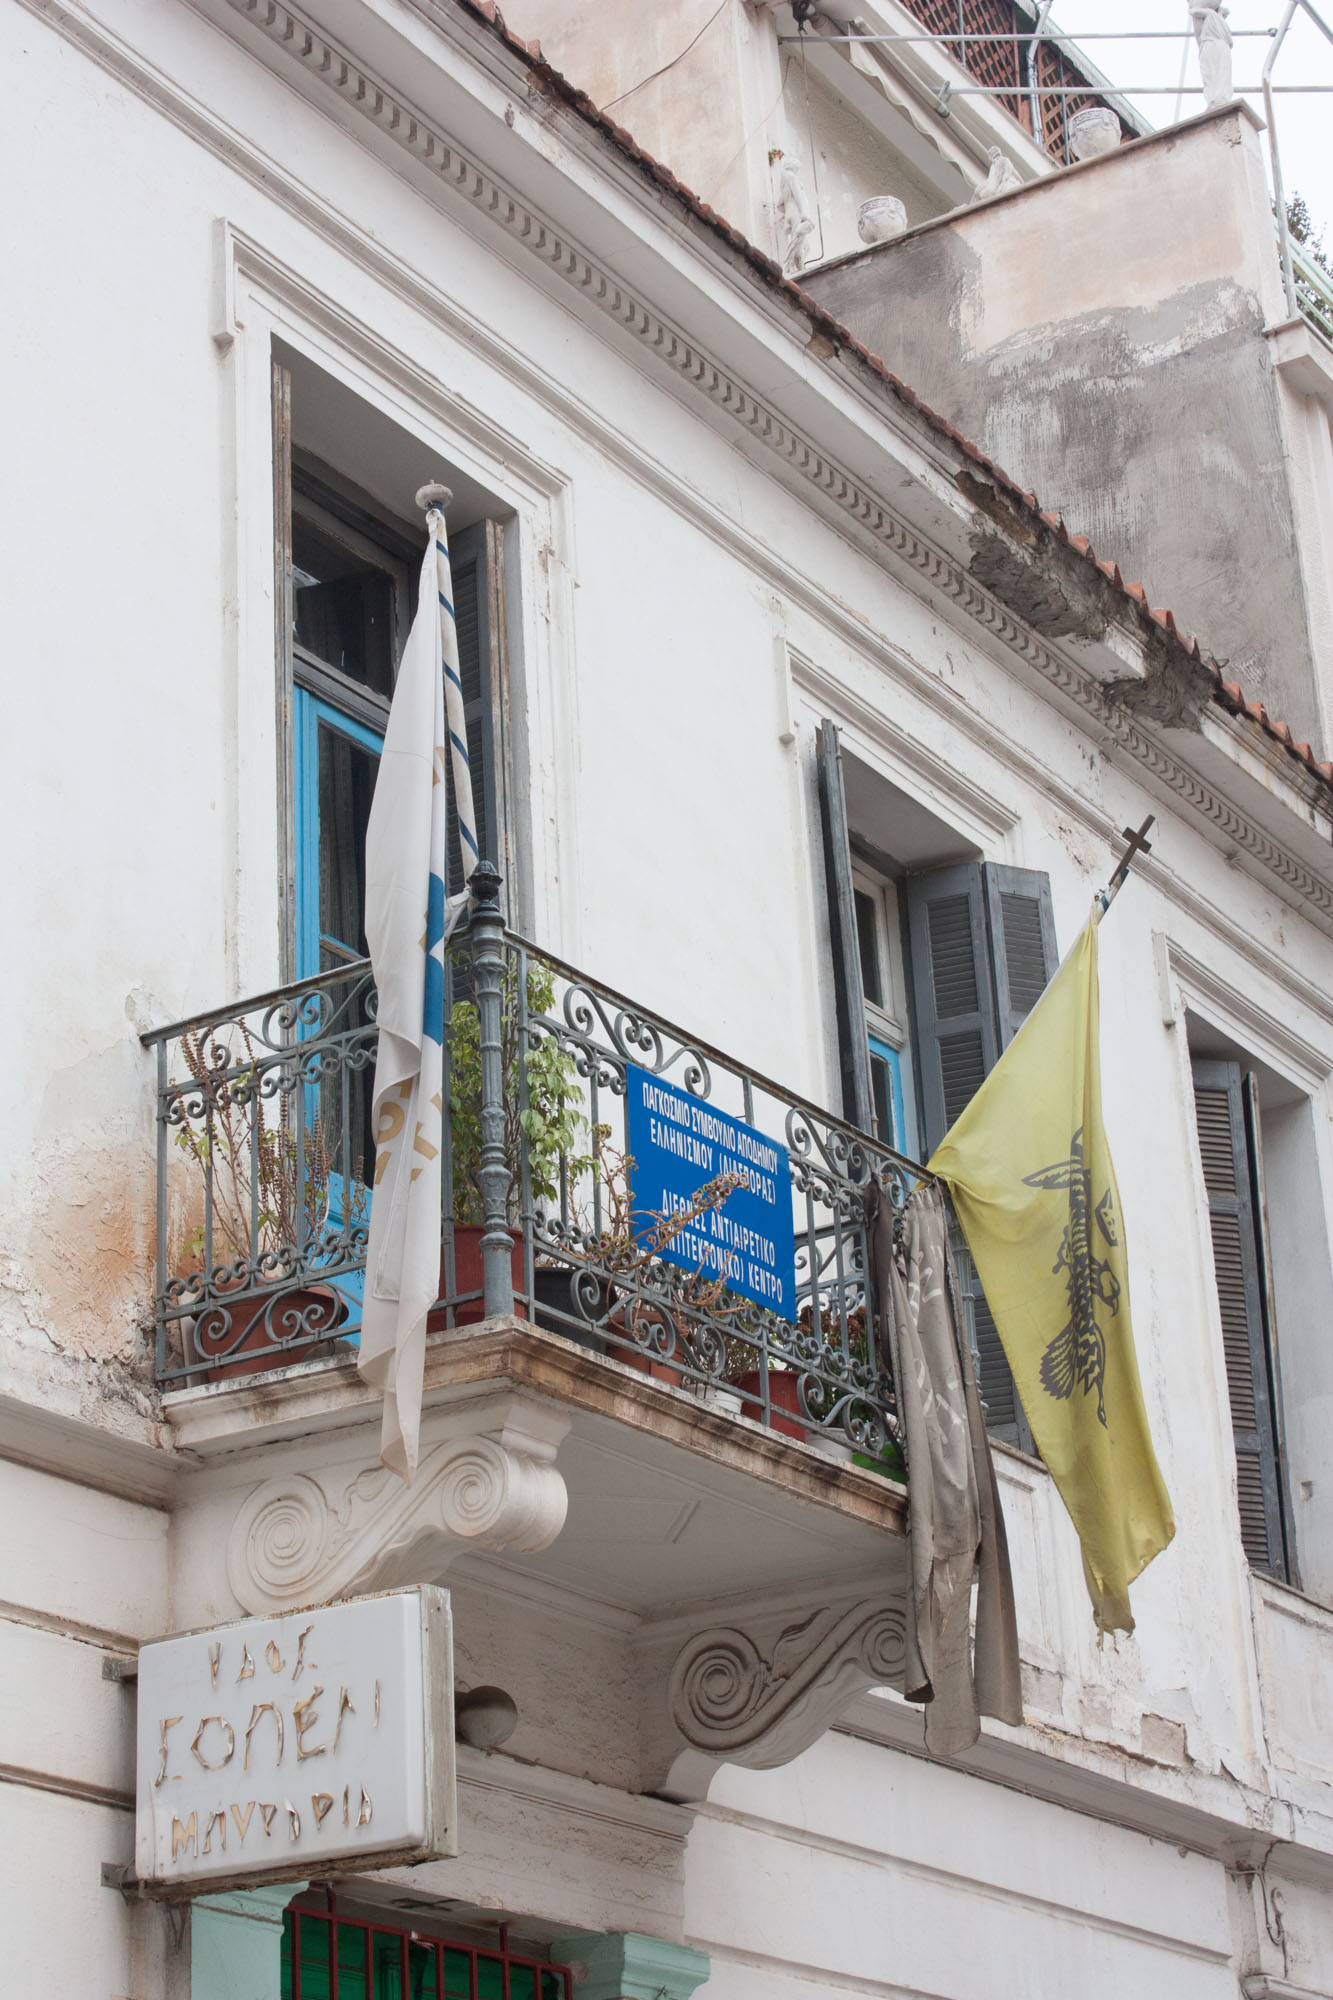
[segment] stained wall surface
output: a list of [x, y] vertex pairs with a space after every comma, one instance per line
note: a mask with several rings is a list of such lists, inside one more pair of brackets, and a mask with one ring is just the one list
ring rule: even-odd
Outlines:
[[1307, 599], [1326, 588], [1327, 547], [1303, 546], [1288, 465], [1288, 415], [1265, 329], [1285, 319], [1274, 228], [1254, 122], [1236, 105], [1033, 184], [1016, 195], [954, 214], [891, 244], [804, 275], [804, 285], [919, 394], [1132, 579], [1143, 583], [1153, 606], [1167, 606], [1250, 693], [1288, 721], [1297, 735], [1327, 745], [1329, 717]]

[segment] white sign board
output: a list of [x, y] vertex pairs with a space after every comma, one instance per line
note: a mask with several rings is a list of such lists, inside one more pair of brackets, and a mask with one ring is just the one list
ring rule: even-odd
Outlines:
[[136, 1871], [145, 1885], [195, 1887], [206, 1883], [290, 1879], [453, 1854], [456, 1828], [451, 1629], [448, 1593], [436, 1587], [420, 1586], [271, 1618], [252, 1618], [147, 1644], [139, 1652]]

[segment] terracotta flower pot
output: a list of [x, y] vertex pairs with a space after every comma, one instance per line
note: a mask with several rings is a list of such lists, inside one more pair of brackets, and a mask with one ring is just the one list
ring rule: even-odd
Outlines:
[[[608, 1343], [605, 1352], [612, 1359], [655, 1380], [677, 1387], [681, 1386], [681, 1362], [668, 1359], [657, 1349], [637, 1345], [631, 1348]], [[640, 1329], [650, 1332], [669, 1325], [672, 1338], [671, 1353], [675, 1351], [676, 1327], [664, 1310], [653, 1306], [642, 1305], [637, 1308], [637, 1323]], [[629, 1330], [627, 1305], [622, 1302], [608, 1319], [608, 1329], [626, 1340], [633, 1340], [635, 1335]]]
[[[453, 1229], [455, 1286], [458, 1293], [482, 1292], [484, 1288], [484, 1268], [482, 1246], [483, 1226], [455, 1224]], [[479, 1295], [455, 1307], [455, 1324], [461, 1326], [479, 1323], [485, 1316], [484, 1301]], [[521, 1235], [516, 1233], [511, 1252], [511, 1272], [515, 1292], [521, 1291], [523, 1280], [523, 1244]], [[447, 1310], [441, 1305], [428, 1314], [427, 1332], [443, 1330], [447, 1324]], [[443, 1249], [442, 1248], [438, 1296], [445, 1297], [447, 1280]], [[517, 1317], [527, 1317], [523, 1301], [515, 1297], [514, 1310]]]
[[[799, 1397], [799, 1376], [794, 1372], [770, 1369], [768, 1376], [768, 1388], [770, 1408], [768, 1423], [773, 1430], [802, 1441], [806, 1438], [807, 1426], [801, 1415]], [[742, 1414], [754, 1421], [763, 1421], [762, 1406], [762, 1378], [759, 1369], [743, 1374], [735, 1385], [745, 1399]], [[790, 1412], [791, 1416], [779, 1413]]]
[[[309, 1353], [309, 1341], [329, 1335], [347, 1318], [347, 1303], [330, 1287], [318, 1285], [241, 1297], [233, 1305], [227, 1301], [227, 1287], [220, 1288], [220, 1299], [200, 1313], [194, 1324], [192, 1342], [198, 1361], [213, 1364], [206, 1369], [209, 1382], [266, 1372], [302, 1358]], [[284, 1336], [301, 1338], [303, 1345], [292, 1350], [284, 1346]]]

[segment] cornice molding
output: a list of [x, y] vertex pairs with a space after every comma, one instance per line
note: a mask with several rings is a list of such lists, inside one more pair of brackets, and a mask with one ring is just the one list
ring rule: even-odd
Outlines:
[[1109, 701], [1093, 679], [1047, 647], [958, 566], [919, 537], [869, 490], [603, 267], [447, 141], [429, 120], [283, 0], [226, 0], [229, 5], [407, 153], [467, 200], [656, 354], [661, 362], [690, 383], [965, 615], [1038, 672], [1049, 685], [1084, 711], [1138, 763], [1333, 925], [1333, 882], [1326, 882], [1148, 735], [1122, 707]]
[[[511, 191], [462, 154], [426, 117], [284, 0], [226, 0], [230, 8], [481, 216], [572, 287], [682, 381], [696, 389], [881, 549], [1077, 709], [1164, 789], [1213, 826], [1215, 833], [1275, 879], [1289, 898], [1333, 933], [1333, 881], [1321, 877], [1146, 731], [1086, 673], [1046, 646], [956, 564], [895, 516], [881, 500], [657, 312]], [[234, 134], [224, 133], [204, 110], [68, 0], [24, 0], [28, 6], [128, 85], [266, 189], [313, 221], [314, 200], [302, 189], [294, 203], [282, 175]], [[315, 223], [328, 236], [326, 218]]]

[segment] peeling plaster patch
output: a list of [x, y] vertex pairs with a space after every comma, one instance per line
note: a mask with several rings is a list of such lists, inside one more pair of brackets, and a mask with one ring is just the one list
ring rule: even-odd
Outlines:
[[1146, 677], [1114, 681], [1105, 687], [1108, 698], [1161, 727], [1197, 731], [1201, 715], [1211, 707], [1214, 684], [1206, 667], [1177, 650], [1154, 646], [1148, 658]]
[[4, 1282], [4, 1321], [18, 1340], [82, 1359], [136, 1363], [149, 1351], [143, 1330], [153, 1290], [153, 1197], [152, 1096], [138, 1043], [125, 1038], [93, 1051], [50, 1077], [33, 1123], [30, 1153], [12, 1162], [14, 1232]]
[[971, 536], [972, 557], [968, 569], [975, 580], [1040, 635], [1053, 640], [1072, 636], [1092, 640], [1102, 638], [1106, 622], [1090, 607], [1074, 608], [1050, 565], [1038, 557], [1028, 560], [1019, 555], [1003, 537], [979, 527]]
[[105, 1152], [73, 1162], [63, 1159], [59, 1186], [49, 1188], [47, 1200], [33, 1222], [28, 1246], [30, 1267], [46, 1301], [46, 1331], [54, 1347], [92, 1359], [131, 1358], [139, 1338], [139, 1318], [152, 1291], [151, 1241], [142, 1189], [142, 1162]]
[[1183, 1724], [1152, 1713], [1145, 1713], [1141, 1718], [1140, 1733], [1141, 1753], [1147, 1759], [1158, 1764], [1181, 1765], [1187, 1761], [1186, 1731]]

